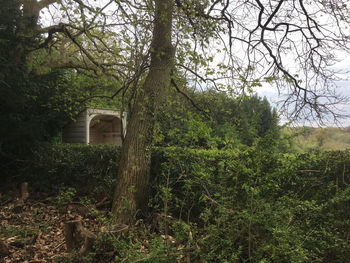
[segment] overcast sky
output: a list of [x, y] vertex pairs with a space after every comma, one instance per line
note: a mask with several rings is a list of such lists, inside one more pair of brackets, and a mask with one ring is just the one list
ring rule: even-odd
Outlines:
[[[350, 60], [345, 58], [348, 56], [339, 52], [337, 54], [339, 58], [342, 58], [343, 60], [334, 65], [331, 69], [340, 70], [344, 73], [340, 76], [345, 80], [339, 81], [336, 83], [338, 87], [337, 91], [342, 94], [350, 97]], [[276, 102], [282, 99], [282, 97], [278, 98], [278, 93], [276, 89], [267, 85], [265, 85], [256, 89], [257, 93], [261, 96], [266, 96], [273, 106], [276, 106]], [[52, 8], [50, 16], [47, 11], [42, 13], [43, 17], [42, 21], [44, 25], [49, 25], [53, 22], [51, 17], [52, 13], [58, 13], [57, 18], [58, 20], [54, 22], [57, 23], [61, 18], [59, 15], [60, 11], [55, 10], [55, 8]], [[350, 115], [350, 104], [340, 105], [339, 106], [343, 111], [344, 114]], [[345, 118], [341, 120], [341, 125], [345, 127], [350, 125], [350, 118]], [[214, 60], [221, 60], [222, 54], [213, 54]], [[106, 1], [95, 1], [95, 4], [103, 6]], [[313, 123], [304, 123], [300, 122], [299, 124], [312, 125], [316, 125]], [[332, 126], [336, 126], [336, 123], [329, 123], [326, 125]], [[111, 6], [111, 10], [115, 10], [112, 8]], [[254, 26], [255, 28], [255, 24], [253, 22]], [[282, 121], [283, 123], [283, 116]], [[56, 17], [56, 15], [53, 16]], [[239, 46], [236, 47], [239, 48]], [[244, 57], [244, 55], [241, 56]]]
[[[350, 98], [350, 59], [346, 59], [344, 54], [344, 59], [333, 66], [332, 68], [342, 73], [338, 75], [344, 80], [336, 81], [337, 89], [337, 93], [339, 93]], [[277, 102], [282, 98], [278, 96], [278, 93], [276, 89], [270, 86], [264, 85], [264, 86], [257, 88], [256, 91], [261, 97], [265, 96], [275, 108]], [[341, 109], [343, 114], [350, 116], [350, 102], [346, 103], [348, 104], [339, 105], [338, 108]], [[350, 126], [350, 117], [344, 118], [340, 120], [340, 122], [340, 126], [346, 127]], [[298, 123], [294, 123], [294, 125], [304, 125], [317, 126], [317, 124], [308, 122], [304, 123], [302, 120]], [[335, 122], [327, 123], [327, 126], [339, 126], [339, 124], [333, 123]], [[286, 122], [285, 118], [281, 117], [281, 121], [282, 123]]]

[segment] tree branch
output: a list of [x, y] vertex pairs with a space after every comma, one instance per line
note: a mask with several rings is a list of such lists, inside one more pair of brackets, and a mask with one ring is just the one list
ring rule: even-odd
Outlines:
[[57, 2], [57, 0], [43, 0], [37, 3], [40, 9], [40, 10], [46, 7], [48, 7], [48, 6]]
[[207, 112], [200, 108], [188, 95], [179, 88], [174, 78], [171, 78], [171, 83], [179, 93], [185, 97], [192, 105], [195, 108], [199, 111], [202, 112], [207, 119], [210, 119], [210, 117]]

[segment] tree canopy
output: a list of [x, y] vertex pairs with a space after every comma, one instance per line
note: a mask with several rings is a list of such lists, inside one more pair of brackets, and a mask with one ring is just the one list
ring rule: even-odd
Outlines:
[[[341, 115], [336, 109], [336, 104], [345, 100], [344, 96], [337, 94], [333, 80], [337, 79], [337, 72], [330, 67], [338, 60], [336, 50], [348, 52], [348, 38], [349, 8], [345, 0], [328, 3], [321, 1], [289, 0], [273, 1], [267, 0], [233, 1], [227, 0], [209, 1], [187, 0], [174, 2], [174, 15], [172, 31], [173, 43], [176, 47], [175, 69], [172, 74], [185, 79], [190, 86], [203, 87], [212, 87], [237, 94], [248, 93], [252, 88], [267, 82], [277, 87], [281, 94], [281, 106], [288, 118], [305, 118], [318, 119], [332, 116], [337, 118]], [[155, 2], [135, 0], [131, 1], [86, 1], [23, 1], [25, 8], [42, 25], [31, 33], [43, 37], [39, 47], [50, 47], [50, 60], [41, 63], [57, 68], [74, 68], [82, 71], [91, 70], [97, 76], [105, 75], [117, 81], [116, 90], [137, 90], [138, 85], [144, 81], [150, 62], [150, 43], [152, 35]], [[39, 11], [47, 7], [44, 17]]]

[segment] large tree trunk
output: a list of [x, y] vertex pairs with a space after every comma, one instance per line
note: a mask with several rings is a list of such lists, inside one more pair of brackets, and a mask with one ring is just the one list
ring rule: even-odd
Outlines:
[[9, 20], [8, 16], [11, 16], [11, 22], [9, 21], [13, 31], [15, 39], [10, 39], [13, 41], [13, 45], [9, 55], [9, 60], [10, 64], [17, 68], [25, 66], [30, 50], [35, 49], [39, 43], [39, 29], [38, 22], [39, 16], [41, 9], [55, 2], [55, 0], [44, 0], [39, 2], [36, 0], [12, 0], [4, 3], [3, 9], [0, 15], [5, 16], [5, 19]]
[[[12, 64], [17, 67], [24, 66], [26, 59], [28, 55], [28, 47], [33, 48], [33, 44], [35, 43], [37, 35], [38, 20], [40, 9], [38, 4], [36, 0], [22, 0], [24, 1], [15, 2], [19, 5], [14, 8], [18, 11], [17, 18], [16, 37], [16, 41], [13, 50], [13, 59]], [[19, 10], [22, 9], [22, 12]]]
[[155, 16], [153, 34], [153, 39], [151, 45], [151, 62], [148, 75], [143, 85], [140, 90], [134, 107], [132, 116], [129, 122], [126, 136], [123, 144], [119, 169], [112, 210], [116, 222], [127, 224], [134, 221], [136, 213], [145, 209], [148, 201], [148, 186], [150, 170], [151, 154], [151, 149], [153, 138], [153, 130], [157, 105], [160, 100], [162, 91], [168, 87], [170, 82], [170, 73], [173, 63], [175, 52], [171, 42], [172, 24], [173, 0], [155, 0]]

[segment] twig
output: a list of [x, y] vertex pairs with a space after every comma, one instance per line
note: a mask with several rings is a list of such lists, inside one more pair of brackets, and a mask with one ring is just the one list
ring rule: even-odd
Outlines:
[[206, 112], [197, 105], [189, 96], [180, 89], [174, 79], [172, 77], [171, 82], [171, 83], [179, 93], [185, 97], [192, 105], [192, 106], [204, 114], [207, 119], [210, 119], [210, 117], [207, 112]]
[[58, 249], [59, 248], [67, 242], [65, 240], [63, 241], [55, 247], [54, 246], [54, 250]]

